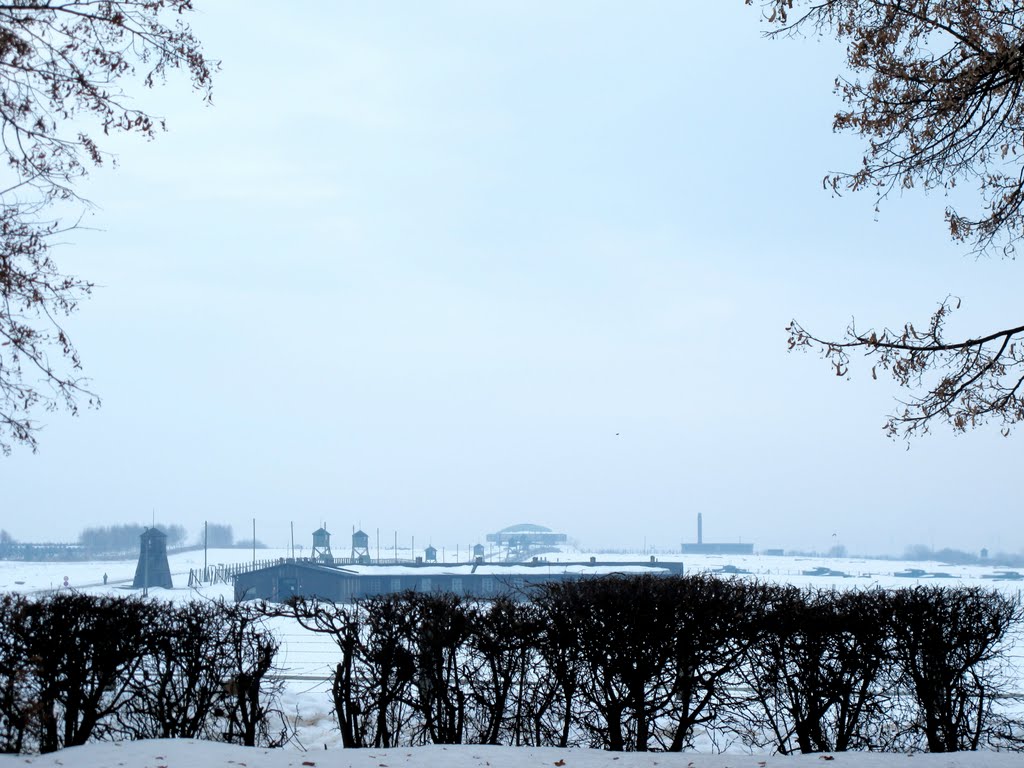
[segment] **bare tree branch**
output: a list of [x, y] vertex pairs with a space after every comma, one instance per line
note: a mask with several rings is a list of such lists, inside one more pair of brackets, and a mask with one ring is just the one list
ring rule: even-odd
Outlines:
[[948, 422], [958, 433], [991, 422], [999, 423], [1005, 435], [1024, 415], [1024, 403], [1020, 396], [1021, 381], [1024, 376], [1024, 326], [1009, 328], [975, 338], [952, 342], [944, 341], [943, 330], [948, 315], [961, 304], [957, 299], [945, 299], [932, 315], [925, 330], [919, 331], [910, 322], [897, 332], [890, 329], [859, 331], [852, 321], [843, 339], [836, 341], [817, 338], [794, 320], [787, 326], [790, 350], [814, 349], [830, 362], [837, 376], [848, 376], [852, 353], [859, 351], [873, 360], [872, 375], [876, 378], [879, 369], [887, 371], [900, 387], [921, 393], [902, 403], [902, 408], [887, 419], [884, 430], [892, 437], [929, 433], [931, 421]]
[[89, 204], [76, 193], [76, 182], [108, 158], [87, 128], [91, 125], [106, 135], [116, 131], [152, 137], [165, 126], [162, 120], [131, 104], [122, 82], [152, 88], [175, 70], [183, 71], [208, 100], [215, 63], [206, 58], [182, 15], [192, 9], [192, 0], [42, 0], [0, 4], [0, 151], [11, 179], [0, 193], [0, 452], [7, 454], [15, 443], [36, 449], [37, 411], [63, 409], [76, 414], [80, 403], [99, 405], [99, 399], [82, 376], [80, 358], [62, 323], [92, 291], [93, 284], [62, 272], [51, 256], [55, 236], [78, 225], [64, 225], [48, 211], [56, 200]]
[[[845, 44], [851, 78], [838, 77], [834, 88], [846, 106], [834, 116], [834, 130], [854, 132], [868, 142], [859, 170], [827, 174], [823, 183], [836, 194], [873, 188], [880, 204], [893, 189], [952, 189], [967, 182], [976, 186], [980, 210], [968, 213], [950, 205], [944, 216], [952, 239], [967, 244], [976, 255], [995, 252], [1011, 258], [1024, 231], [1024, 4], [1018, 0], [831, 0], [759, 0], [772, 37], [810, 33], [833, 36]], [[885, 423], [887, 434], [908, 437], [929, 432], [932, 423], [948, 423], [956, 432], [994, 421], [1007, 434], [1024, 416], [1020, 394], [1024, 365], [1019, 343], [1024, 326], [1003, 329], [977, 337], [947, 343], [942, 337], [943, 324], [953, 307], [947, 298], [931, 317], [927, 330], [919, 333], [909, 322], [902, 330], [860, 333], [852, 322], [841, 340], [830, 340], [810, 333], [794, 320], [788, 328], [790, 349], [817, 349], [839, 376], [848, 375], [851, 351], [858, 350], [873, 360], [872, 376], [881, 368], [912, 395]]]

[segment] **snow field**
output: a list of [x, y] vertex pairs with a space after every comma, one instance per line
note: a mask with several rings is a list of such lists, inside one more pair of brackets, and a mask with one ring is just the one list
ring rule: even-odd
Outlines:
[[[295, 727], [295, 741], [286, 750], [263, 750], [184, 740], [89, 745], [46, 756], [0, 756], [0, 766], [27, 765], [123, 766], [127, 768], [219, 765], [252, 768], [300, 765], [381, 767], [443, 765], [453, 768], [549, 765], [568, 768], [675, 766], [685, 768], [736, 768], [740, 766], [823, 765], [821, 756], [768, 757], [739, 754], [712, 755], [651, 753], [647, 755], [547, 748], [439, 747], [389, 750], [342, 751], [331, 708], [330, 678], [339, 655], [330, 637], [306, 631], [289, 619], [275, 618], [269, 624], [282, 645], [276, 662], [283, 685], [281, 709]], [[916, 583], [982, 586], [1019, 594], [1023, 582], [982, 579], [992, 568], [855, 559], [848, 560], [804, 558], [658, 555], [659, 560], [685, 560], [688, 572], [714, 571], [728, 564], [751, 572], [739, 577], [828, 589], [911, 586]], [[116, 561], [33, 563], [0, 561], [0, 590], [39, 595], [60, 588], [66, 575], [70, 588], [93, 594], [126, 594], [135, 573], [135, 559]], [[847, 752], [827, 761], [831, 765], [859, 768], [905, 765], [909, 759], [916, 768], [973, 768], [977, 766], [1024, 766], [1024, 756], [992, 753], [902, 756]], [[203, 568], [204, 554], [201, 550], [175, 554], [169, 557], [175, 590], [150, 589], [150, 596], [161, 600], [233, 599], [230, 584], [205, 585], [195, 590], [187, 587], [189, 570]], [[209, 550], [206, 561], [211, 565], [251, 562], [252, 550]], [[910, 579], [891, 576], [909, 567], [951, 573], [953, 579]], [[575, 553], [546, 556], [551, 560], [626, 560], [622, 555]], [[848, 578], [808, 576], [801, 572], [823, 565], [852, 575]], [[258, 560], [289, 556], [286, 550], [256, 550]], [[1019, 669], [1024, 670], [1024, 645], [1019, 638], [1013, 654]]]
[[474, 746], [434, 746], [388, 750], [313, 749], [305, 753], [286, 749], [272, 750], [190, 740], [154, 740], [130, 742], [100, 742], [39, 756], [0, 755], [0, 768], [163, 768], [703, 768], [885, 768], [1021, 768], [1024, 760], [1019, 754], [995, 753], [916, 754], [912, 755], [853, 752], [824, 755], [701, 755], [690, 753], [612, 753], [597, 750]]

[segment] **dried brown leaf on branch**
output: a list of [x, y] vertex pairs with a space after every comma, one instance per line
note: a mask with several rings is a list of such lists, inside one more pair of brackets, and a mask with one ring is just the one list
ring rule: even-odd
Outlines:
[[791, 349], [816, 349], [836, 368], [848, 369], [851, 353], [860, 352], [875, 359], [871, 375], [876, 378], [878, 368], [888, 372], [899, 385], [913, 393], [886, 421], [885, 430], [892, 437], [928, 433], [934, 421], [946, 423], [959, 432], [993, 422], [1005, 431], [1024, 418], [1024, 357], [1021, 346], [1013, 341], [1024, 334], [1024, 326], [1005, 329], [984, 336], [948, 342], [943, 337], [944, 322], [954, 307], [948, 298], [931, 316], [926, 332], [919, 332], [909, 323], [901, 329], [861, 332], [852, 321], [842, 340], [832, 341], [815, 337], [794, 320], [787, 328]]
[[[952, 189], [966, 183], [975, 186], [977, 210], [967, 211], [951, 206], [944, 213], [950, 236], [977, 254], [997, 253], [1012, 258], [1024, 228], [1024, 2], [1017, 0], [760, 0], [770, 37], [804, 34], [827, 35], [845, 43], [848, 74], [838, 77], [835, 88], [845, 107], [834, 116], [834, 130], [854, 133], [867, 141], [861, 167], [849, 172], [827, 174], [823, 183], [835, 193], [872, 189], [881, 203], [893, 189]], [[1024, 417], [1021, 395], [1024, 367], [1019, 347], [1024, 325], [953, 341], [943, 339], [942, 330], [949, 313], [960, 305], [942, 301], [922, 334], [908, 322], [902, 330], [858, 331], [852, 323], [840, 340], [829, 340], [810, 333], [795, 321], [788, 327], [790, 349], [816, 349], [838, 371], [846, 372], [852, 351], [873, 358], [872, 376], [885, 369], [910, 395], [884, 426], [889, 435], [911, 436], [927, 432], [934, 423], [946, 423], [958, 432], [995, 421], [1005, 434]]]

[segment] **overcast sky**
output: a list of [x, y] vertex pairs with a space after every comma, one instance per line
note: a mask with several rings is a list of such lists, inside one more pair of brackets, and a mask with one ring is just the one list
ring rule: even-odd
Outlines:
[[765, 41], [758, 11], [737, 0], [709, 2], [311, 2], [201, 1], [191, 21], [210, 55], [223, 60], [211, 108], [178, 80], [140, 98], [168, 120], [169, 132], [153, 142], [115, 141], [120, 167], [95, 171], [84, 191], [99, 208], [56, 254], [63, 267], [102, 286], [68, 325], [104, 405], [79, 417], [42, 413], [41, 451], [0, 459], [4, 509], [0, 525], [20, 540], [73, 540], [84, 525], [151, 521], [182, 524], [197, 536], [203, 520], [227, 523], [272, 545], [285, 545], [292, 520], [302, 543], [321, 521], [342, 538], [356, 525], [390, 540], [462, 547], [514, 522], [544, 523], [592, 547], [672, 547], [694, 539], [696, 514], [703, 511], [705, 539], [824, 551], [837, 542], [858, 553], [901, 552], [909, 544], [1022, 551], [1019, 483], [1021, 439], [989, 430], [954, 437], [945, 430], [907, 446], [885, 438], [881, 427], [899, 391], [855, 365], [852, 380], [837, 379], [816, 356], [787, 354], [785, 325], [794, 316], [815, 332], [839, 335], [853, 315], [862, 326], [922, 322], [950, 292], [965, 300], [950, 335], [1020, 322], [1018, 263], [975, 260], [945, 238], [943, 196], [914, 193], [886, 202], [877, 216], [870, 193], [834, 199], [820, 184], [825, 172], [857, 166], [859, 142], [830, 131], [842, 51], [831, 41]]

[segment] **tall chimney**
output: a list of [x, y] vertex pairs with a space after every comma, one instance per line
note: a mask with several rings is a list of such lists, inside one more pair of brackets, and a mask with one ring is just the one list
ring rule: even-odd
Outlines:
[[698, 513], [697, 518], [697, 543], [702, 545], [702, 513]]

